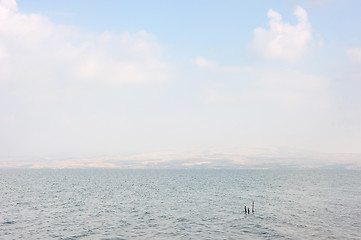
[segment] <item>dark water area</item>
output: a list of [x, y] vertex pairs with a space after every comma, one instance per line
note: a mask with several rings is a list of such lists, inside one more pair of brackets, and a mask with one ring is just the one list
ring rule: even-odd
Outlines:
[[[361, 239], [361, 171], [340, 170], [129, 170], [107, 169], [64, 169], [60, 170], [42, 169], [0, 169], [0, 239]], [[245, 203], [251, 210], [252, 199], [255, 203], [255, 213], [244, 214]]]

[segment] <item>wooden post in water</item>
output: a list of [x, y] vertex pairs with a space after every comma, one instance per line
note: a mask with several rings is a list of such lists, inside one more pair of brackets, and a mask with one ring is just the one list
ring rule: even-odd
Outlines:
[[254, 201], [252, 199], [252, 213], [254, 213]]
[[244, 206], [245, 214], [247, 214], [247, 208], [245, 204]]

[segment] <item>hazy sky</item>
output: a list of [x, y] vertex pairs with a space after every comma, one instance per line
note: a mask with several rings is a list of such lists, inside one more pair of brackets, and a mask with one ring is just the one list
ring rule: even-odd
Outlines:
[[[327, 154], [361, 154], [361, 1], [351, 0], [209, 1], [200, 1], [52, 0], [0, 0], [0, 162], [3, 166], [17, 160], [36, 159], [85, 159], [106, 156], [114, 159], [126, 156], [148, 156], [154, 153], [166, 153], [170, 156], [187, 156], [191, 159], [194, 152], [205, 154], [210, 153], [238, 155], [240, 160], [245, 153], [266, 154], [270, 151], [281, 158], [291, 152], [321, 154], [323, 161], [327, 163]], [[349, 163], [342, 157], [333, 156], [332, 163]]]

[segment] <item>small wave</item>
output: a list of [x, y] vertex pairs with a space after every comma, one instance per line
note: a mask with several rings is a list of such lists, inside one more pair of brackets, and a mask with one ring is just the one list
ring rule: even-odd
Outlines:
[[7, 221], [3, 222], [3, 225], [6, 225], [15, 224], [15, 221]]
[[187, 221], [187, 219], [182, 217], [180, 217], [178, 218], [177, 219], [178, 222], [183, 222]]

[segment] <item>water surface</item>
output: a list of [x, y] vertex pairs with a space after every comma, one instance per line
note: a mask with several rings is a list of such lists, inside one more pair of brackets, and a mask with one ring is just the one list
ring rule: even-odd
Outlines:
[[[41, 169], [0, 169], [0, 239], [190, 239], [361, 239], [361, 172], [341, 170], [300, 170], [296, 171], [282, 170], [120, 170], [98, 169], [65, 169], [61, 170]], [[243, 208], [245, 204], [250, 207], [253, 199], [255, 203], [255, 214], [245, 214]]]

